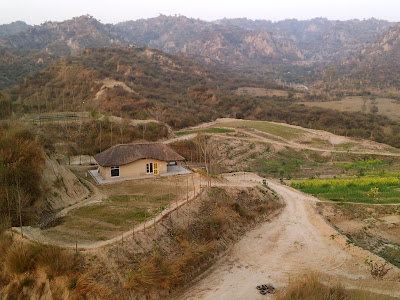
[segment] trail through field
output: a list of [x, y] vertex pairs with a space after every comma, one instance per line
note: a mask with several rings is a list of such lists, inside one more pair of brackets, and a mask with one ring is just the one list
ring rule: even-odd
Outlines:
[[367, 257], [381, 263], [382, 259], [360, 248], [347, 244], [345, 238], [341, 236], [319, 215], [315, 211], [313, 207], [319, 200], [311, 196], [306, 195], [301, 192], [268, 179], [268, 185], [280, 195], [286, 204], [281, 214], [270, 222], [263, 223], [257, 228], [249, 232], [222, 258], [191, 287], [177, 299], [266, 299], [256, 291], [256, 285], [269, 283], [274, 285], [278, 290], [287, 284], [293, 276], [311, 272], [318, 272], [322, 280], [326, 281], [339, 280], [349, 287], [354, 288], [359, 287], [379, 293], [400, 297], [399, 269], [394, 267], [390, 274], [391, 278], [386, 281], [377, 281], [373, 280], [364, 262]]
[[[362, 151], [340, 150], [312, 147], [280, 138], [257, 130], [241, 129], [236, 129], [236, 132], [242, 133], [247, 136], [238, 137], [238, 136], [233, 137], [228, 135], [222, 134], [211, 134], [224, 139], [237, 139], [250, 142], [261, 142], [271, 144], [275, 146], [287, 147], [295, 149], [308, 150], [319, 152], [336, 153], [346, 153], [362, 155], [375, 155], [393, 157], [400, 157], [400, 153], [395, 153], [379, 151]], [[234, 130], [235, 128], [229, 128]], [[270, 135], [272, 137], [267, 137]]]
[[[252, 128], [246, 128], [244, 125], [249, 121], [227, 118], [222, 118], [215, 121], [201, 124], [184, 130], [196, 130], [216, 126], [218, 123], [222, 127], [234, 130], [237, 134], [242, 132], [243, 136], [236, 136], [221, 134], [211, 134], [223, 138], [232, 138], [252, 142], [263, 142], [271, 144], [275, 146], [288, 147], [295, 149], [317, 151], [317, 152], [340, 153], [351, 153], [361, 155], [376, 155], [396, 157], [400, 157], [398, 149], [382, 144], [368, 140], [342, 136], [321, 130], [311, 129], [284, 123], [261, 121], [251, 121], [255, 123], [266, 123], [282, 127], [300, 131], [297, 138], [292, 140], [281, 136]], [[353, 144], [358, 149], [339, 149], [347, 144]], [[312, 141], [318, 140], [325, 141], [325, 145], [313, 145]], [[236, 123], [235, 127], [230, 127], [231, 123]], [[193, 138], [193, 133], [185, 139]], [[240, 123], [244, 123], [243, 127], [239, 127]], [[311, 146], [307, 144], [311, 142]]]

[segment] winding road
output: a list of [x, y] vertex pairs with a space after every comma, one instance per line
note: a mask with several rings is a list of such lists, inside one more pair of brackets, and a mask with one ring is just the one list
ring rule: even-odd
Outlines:
[[256, 285], [270, 283], [279, 289], [287, 284], [294, 276], [317, 271], [323, 281], [339, 280], [351, 288], [361, 288], [384, 294], [400, 297], [399, 269], [395, 268], [391, 271], [391, 280], [378, 282], [373, 280], [364, 262], [367, 257], [376, 261], [383, 260], [360, 248], [347, 244], [346, 239], [338, 234], [321, 216], [317, 214], [313, 205], [320, 200], [268, 179], [268, 185], [280, 195], [287, 205], [280, 215], [270, 222], [265, 222], [255, 229], [249, 232], [222, 258], [191, 287], [177, 299], [266, 299], [256, 291]]

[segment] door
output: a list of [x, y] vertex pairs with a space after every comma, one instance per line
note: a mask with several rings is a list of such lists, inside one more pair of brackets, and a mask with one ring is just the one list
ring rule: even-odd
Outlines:
[[159, 175], [158, 167], [158, 163], [154, 163], [154, 175]]

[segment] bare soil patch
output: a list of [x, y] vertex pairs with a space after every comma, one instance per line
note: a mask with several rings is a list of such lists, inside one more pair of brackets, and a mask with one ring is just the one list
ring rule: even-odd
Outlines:
[[326, 219], [342, 233], [346, 235], [352, 242], [382, 257], [395, 265], [400, 266], [400, 205], [368, 205], [346, 204], [339, 205], [330, 203], [319, 203], [318, 210]]
[[378, 109], [376, 113], [382, 115], [386, 116], [396, 121], [400, 121], [400, 105], [399, 101], [387, 98], [378, 98], [373, 100], [359, 96], [352, 96], [350, 97], [346, 97], [340, 101], [318, 102], [303, 102], [301, 103], [307, 106], [313, 106], [325, 108], [335, 109], [340, 111], [359, 112], [369, 113], [373, 111], [374, 105]]
[[[237, 89], [236, 93], [239, 95], [248, 95], [258, 97], [274, 97], [272, 96], [281, 97], [288, 97], [289, 93], [289, 92], [284, 90], [270, 89], [263, 88], [247, 87], [241, 87]], [[297, 96], [300, 94], [295, 94], [293, 95]]]

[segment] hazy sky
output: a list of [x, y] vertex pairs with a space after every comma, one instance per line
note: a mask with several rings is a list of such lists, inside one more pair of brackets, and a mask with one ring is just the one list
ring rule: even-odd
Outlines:
[[30, 24], [38, 24], [48, 21], [61, 21], [80, 15], [89, 14], [105, 23], [115, 23], [127, 20], [133, 20], [158, 16], [160, 13], [168, 15], [181, 14], [188, 17], [212, 20], [223, 18], [246, 17], [252, 19], [282, 20], [287, 18], [308, 19], [316, 17], [326, 17], [330, 19], [337, 19], [344, 20], [356, 18], [360, 19], [373, 17], [393, 21], [400, 21], [400, 0], [274, 0], [204, 0], [200, 1], [180, 0], [116, 0], [110, 1], [94, 0], [0, 0], [0, 24], [9, 23], [20, 19]]

